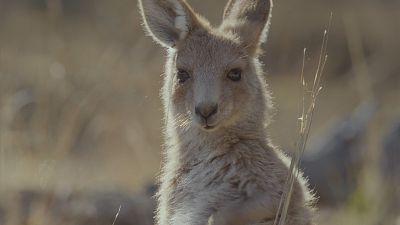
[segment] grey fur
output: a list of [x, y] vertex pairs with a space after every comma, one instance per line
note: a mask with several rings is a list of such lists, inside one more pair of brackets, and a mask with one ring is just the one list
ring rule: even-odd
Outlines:
[[[258, 57], [260, 44], [265, 41], [272, 3], [268, 0], [233, 0], [228, 3], [222, 25], [216, 28], [211, 27], [207, 21], [196, 14], [184, 0], [140, 0], [141, 11], [149, 33], [164, 46], [169, 47], [162, 95], [165, 113], [165, 154], [160, 177], [160, 188], [158, 194], [157, 225], [204, 225], [208, 224], [223, 225], [244, 225], [263, 221], [267, 224], [272, 224], [281, 197], [288, 171], [288, 158], [277, 148], [272, 145], [268, 138], [267, 124], [271, 100]], [[303, 178], [300, 177], [295, 183], [286, 225], [312, 225], [312, 197]], [[184, 27], [190, 28], [184, 37], [174, 36], [177, 28], [172, 25], [178, 13], [166, 13], [165, 4], [176, 7], [178, 3], [185, 9], [187, 22]], [[206, 120], [195, 113], [195, 107], [205, 104], [218, 104], [218, 111]], [[241, 69], [242, 80], [235, 82], [226, 77], [230, 70]], [[185, 70], [191, 77], [183, 83], [179, 83], [176, 75], [178, 70]]]

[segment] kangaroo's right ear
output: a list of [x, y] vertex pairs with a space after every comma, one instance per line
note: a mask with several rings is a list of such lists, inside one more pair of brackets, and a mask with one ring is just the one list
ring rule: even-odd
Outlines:
[[198, 26], [198, 21], [195, 14], [185, 0], [139, 0], [139, 7], [144, 23], [146, 29], [153, 39], [165, 47], [173, 48], [186, 38], [188, 34]]
[[272, 0], [229, 0], [226, 6], [223, 17], [223, 21], [221, 26], [224, 31], [230, 31], [236, 33], [240, 38], [243, 43], [250, 49], [251, 49], [256, 53], [261, 43], [266, 42], [266, 38], [268, 29], [269, 20], [271, 16]]

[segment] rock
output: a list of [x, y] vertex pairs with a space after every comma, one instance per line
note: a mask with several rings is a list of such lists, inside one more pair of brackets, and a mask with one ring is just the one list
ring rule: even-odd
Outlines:
[[309, 179], [310, 187], [316, 190], [317, 195], [321, 204], [336, 205], [346, 200], [356, 187], [358, 175], [361, 169], [362, 154], [364, 149], [362, 145], [362, 139], [370, 121], [376, 110], [377, 107], [374, 101], [368, 101], [363, 103], [358, 107], [349, 115], [329, 128], [321, 135], [317, 139], [318, 141], [312, 144], [302, 159], [301, 166], [304, 172], [305, 176]]

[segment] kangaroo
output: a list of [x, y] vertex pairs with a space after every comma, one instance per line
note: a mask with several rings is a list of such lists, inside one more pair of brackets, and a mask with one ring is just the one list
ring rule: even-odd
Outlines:
[[[270, 94], [263, 76], [262, 66], [259, 60], [261, 43], [265, 42], [271, 16], [272, 2], [268, 0], [230, 0], [224, 10], [222, 23], [218, 27], [214, 27], [205, 19], [196, 13], [185, 0], [139, 0], [139, 6], [145, 28], [150, 36], [158, 43], [167, 49], [168, 54], [166, 63], [163, 87], [161, 91], [165, 115], [165, 155], [162, 165], [159, 190], [157, 195], [158, 205], [156, 219], [158, 225], [241, 225], [257, 223], [273, 224], [289, 171], [288, 166], [288, 158], [277, 148], [272, 145], [268, 138], [267, 124], [271, 103]], [[286, 222], [287, 225], [312, 225], [312, 197], [304, 179], [300, 177], [296, 180]]]

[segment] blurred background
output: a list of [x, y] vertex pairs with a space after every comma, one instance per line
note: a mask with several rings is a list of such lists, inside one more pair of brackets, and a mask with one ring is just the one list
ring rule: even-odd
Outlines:
[[[154, 202], [151, 197], [156, 189], [154, 185], [160, 164], [162, 140], [162, 109], [159, 95], [165, 52], [143, 33], [136, 0], [0, 0], [0, 225], [76, 225], [91, 224], [152, 225]], [[353, 0], [341, 1], [319, 0], [275, 0], [272, 23], [262, 59], [265, 65], [266, 78], [274, 98], [274, 116], [270, 126], [270, 136], [273, 142], [291, 155], [298, 135], [296, 130], [303, 48], [307, 48], [305, 75], [310, 84], [316, 69], [323, 34], [332, 11], [333, 17], [327, 52], [329, 56], [323, 78], [323, 88], [318, 100], [307, 149], [301, 166], [318, 198], [318, 224], [400, 225], [400, 0]], [[198, 12], [206, 16], [215, 25], [219, 24], [226, 1], [204, 0], [188, 0]]]

